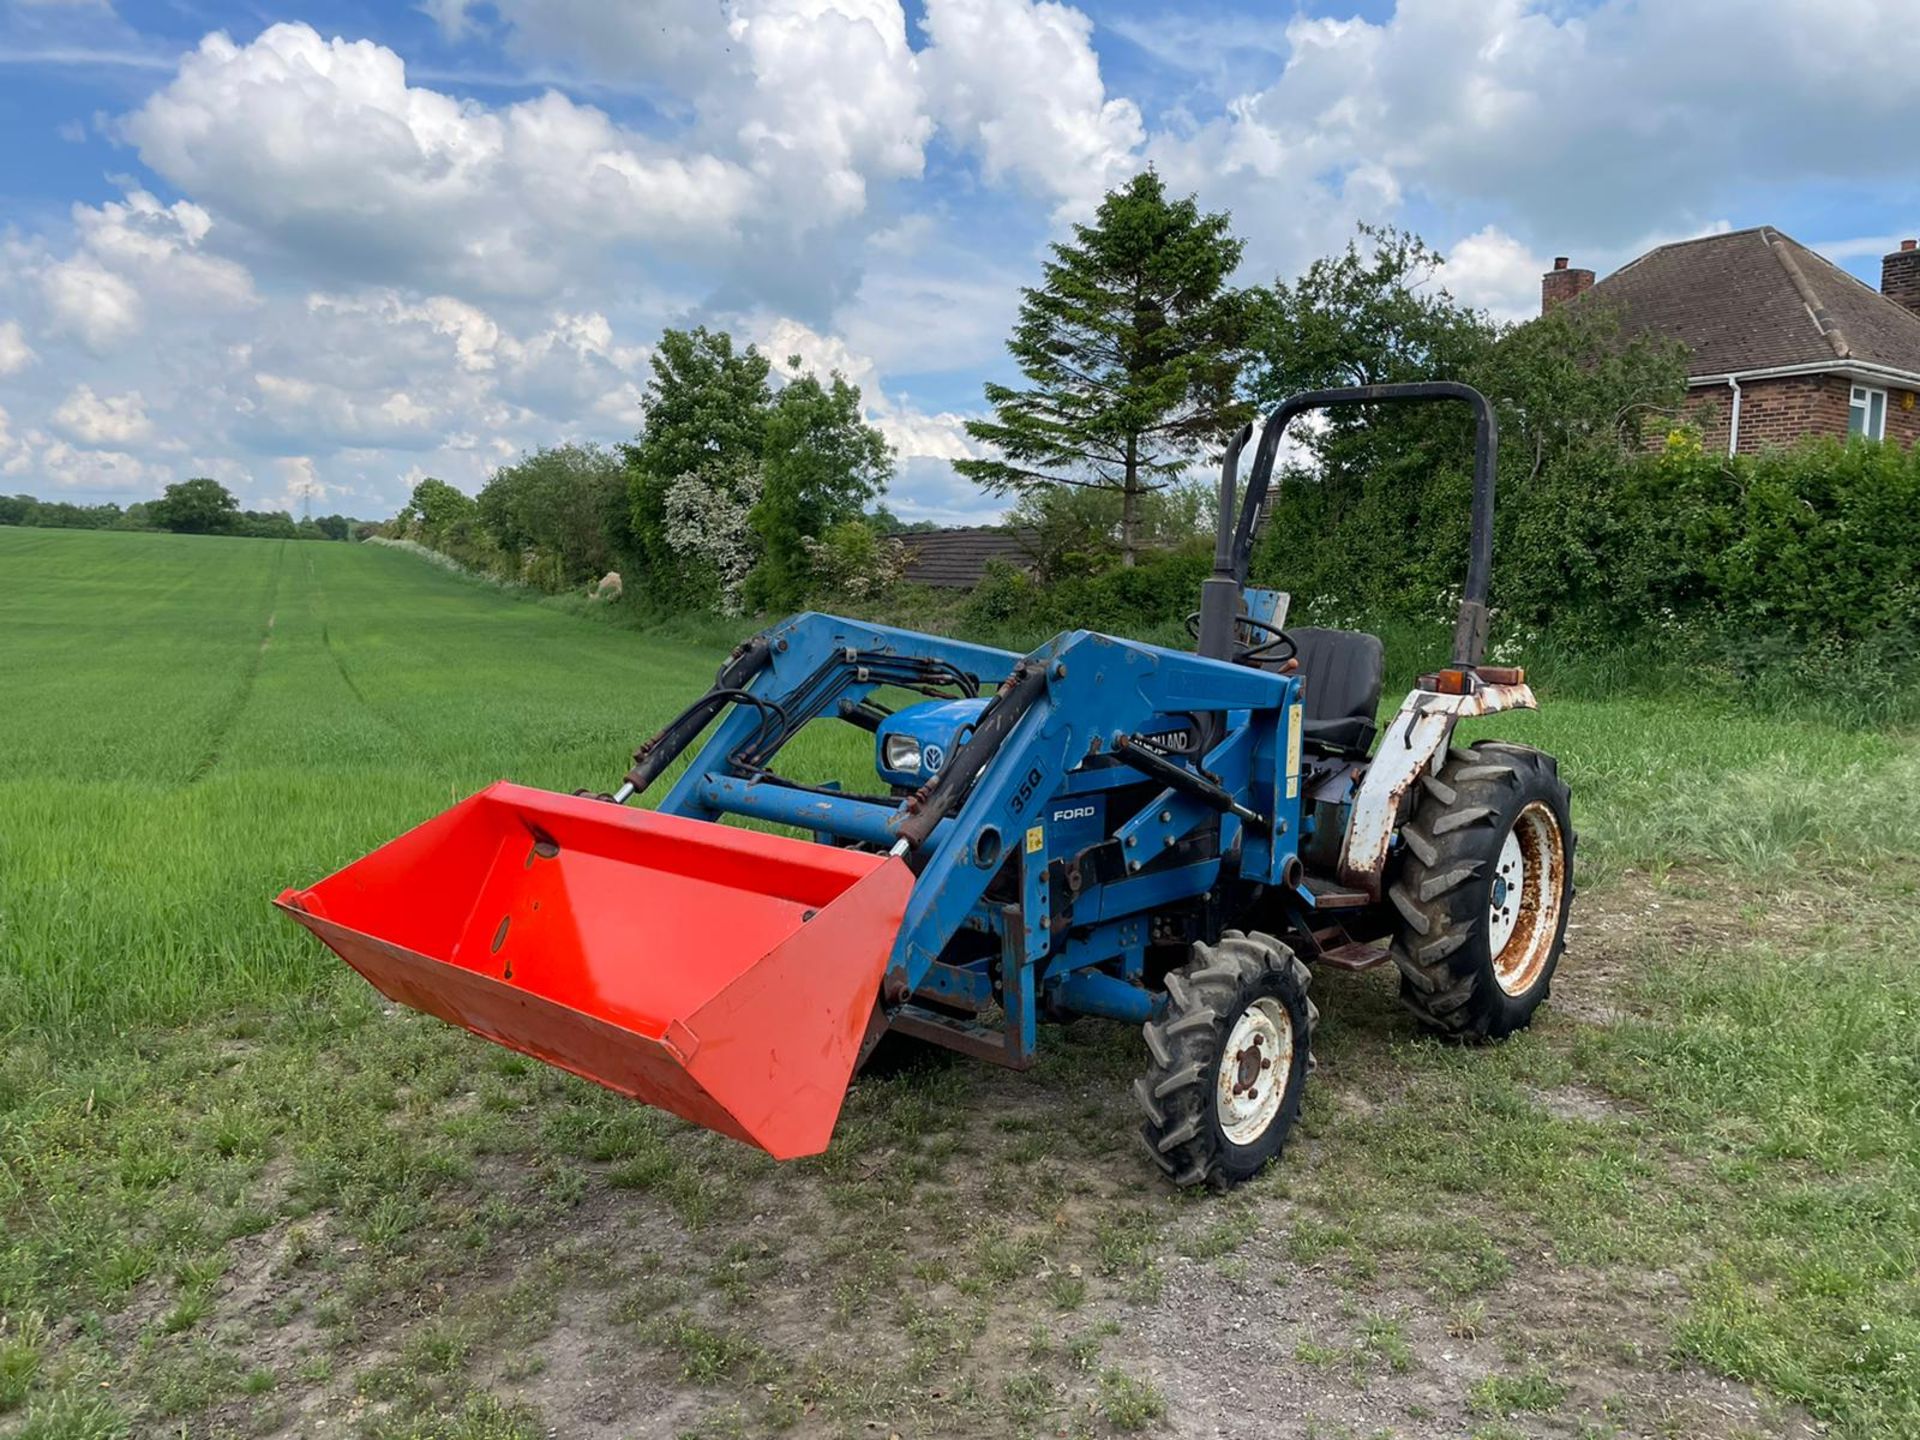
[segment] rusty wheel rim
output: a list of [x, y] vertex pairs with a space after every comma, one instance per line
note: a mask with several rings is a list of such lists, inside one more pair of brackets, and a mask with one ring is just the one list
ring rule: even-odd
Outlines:
[[1488, 898], [1488, 936], [1495, 979], [1506, 995], [1520, 996], [1537, 984], [1550, 957], [1559, 929], [1564, 888], [1565, 846], [1557, 818], [1544, 802], [1533, 801], [1523, 808], [1506, 837], [1497, 858]]
[[1291, 1079], [1293, 1040], [1291, 1017], [1282, 1003], [1269, 995], [1254, 999], [1237, 1019], [1222, 1052], [1216, 1075], [1216, 1114], [1223, 1136], [1235, 1146], [1251, 1145], [1269, 1130], [1278, 1116]]

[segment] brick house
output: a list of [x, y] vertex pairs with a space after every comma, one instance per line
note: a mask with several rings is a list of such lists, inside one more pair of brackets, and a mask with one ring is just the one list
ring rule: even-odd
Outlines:
[[1625, 334], [1653, 333], [1679, 339], [1689, 349], [1689, 409], [1707, 448], [1746, 453], [1816, 435], [1839, 437], [1861, 434], [1910, 446], [1920, 437], [1920, 248], [1910, 239], [1884, 258], [1878, 292], [1784, 234], [1764, 226], [1658, 247], [1596, 283], [1592, 270], [1570, 269], [1562, 257], [1542, 279], [1542, 313], [1569, 302], [1615, 305]]

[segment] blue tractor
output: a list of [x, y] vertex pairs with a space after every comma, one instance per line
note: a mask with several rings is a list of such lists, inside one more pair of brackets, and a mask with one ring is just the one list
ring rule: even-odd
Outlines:
[[[1193, 620], [1194, 654], [1079, 630], [1023, 654], [821, 614], [796, 615], [738, 647], [705, 695], [642, 747], [617, 791], [566, 797], [501, 783], [282, 904], [390, 996], [785, 1157], [825, 1148], [852, 1072], [886, 1036], [908, 1037], [1018, 1069], [1033, 1061], [1043, 1021], [1096, 1015], [1142, 1027], [1144, 1071], [1134, 1085], [1148, 1155], [1175, 1184], [1224, 1186], [1253, 1175], [1285, 1146], [1310, 1066], [1313, 971], [1395, 965], [1405, 1006], [1428, 1031], [1463, 1040], [1493, 1040], [1528, 1025], [1553, 980], [1573, 896], [1569, 794], [1550, 755], [1504, 742], [1451, 743], [1459, 721], [1536, 704], [1521, 671], [1484, 665], [1497, 431], [1487, 400], [1464, 384], [1426, 383], [1309, 392], [1285, 402], [1264, 422], [1242, 502], [1237, 470], [1252, 427], [1233, 438], [1223, 462], [1215, 566]], [[1319, 407], [1431, 400], [1465, 401], [1477, 415], [1470, 554], [1450, 663], [1423, 677], [1380, 732], [1383, 647], [1372, 634], [1287, 626], [1287, 596], [1245, 584], [1256, 525], [1288, 422]], [[792, 779], [775, 768], [784, 746], [815, 721], [871, 731], [878, 778], [867, 794]], [[653, 812], [625, 804], [665, 783]]]

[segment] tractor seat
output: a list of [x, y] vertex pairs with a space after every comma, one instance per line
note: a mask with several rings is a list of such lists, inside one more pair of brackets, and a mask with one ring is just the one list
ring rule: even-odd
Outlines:
[[1306, 627], [1286, 631], [1297, 647], [1298, 667], [1305, 681], [1303, 739], [1309, 750], [1346, 755], [1365, 755], [1377, 730], [1377, 715], [1384, 682], [1384, 646], [1377, 636], [1362, 632]]

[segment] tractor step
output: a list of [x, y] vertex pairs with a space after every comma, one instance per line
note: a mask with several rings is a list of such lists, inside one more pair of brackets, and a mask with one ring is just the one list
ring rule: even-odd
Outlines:
[[1367, 944], [1363, 942], [1350, 942], [1322, 951], [1317, 958], [1317, 963], [1336, 969], [1356, 972], [1371, 969], [1385, 963], [1391, 957], [1388, 946]]
[[944, 1016], [908, 1003], [893, 1016], [890, 1027], [892, 1031], [1011, 1069], [1024, 1070], [1032, 1064], [1032, 1058], [1021, 1054], [1009, 1041], [1007, 1032], [961, 1018]]
[[1364, 892], [1345, 888], [1330, 880], [1308, 875], [1302, 880], [1302, 886], [1313, 899], [1316, 910], [1359, 908], [1372, 904], [1372, 899]]

